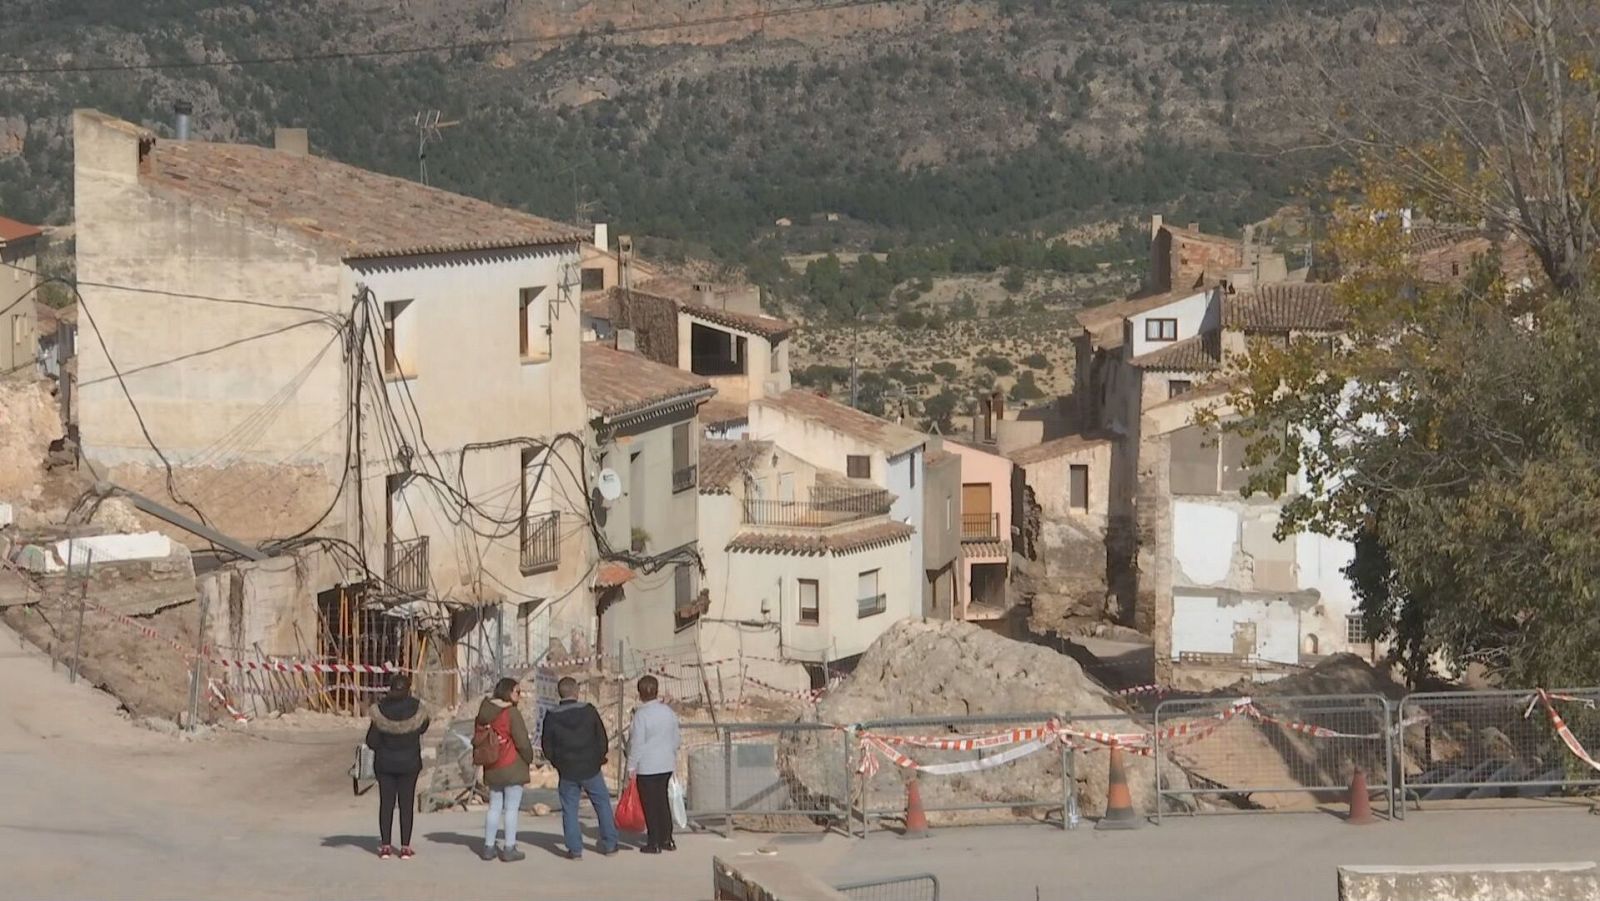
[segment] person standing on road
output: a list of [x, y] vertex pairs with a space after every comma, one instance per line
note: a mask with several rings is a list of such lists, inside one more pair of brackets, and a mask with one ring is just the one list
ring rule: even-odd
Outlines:
[[417, 781], [422, 769], [421, 738], [430, 725], [429, 712], [424, 704], [411, 694], [411, 676], [399, 673], [391, 679], [387, 694], [372, 707], [365, 743], [374, 753], [373, 766], [379, 790], [380, 818], [380, 858], [387, 859], [395, 854], [391, 841], [394, 815], [398, 806], [401, 844], [399, 859], [404, 860], [414, 857], [411, 842], [416, 804], [415, 796]]
[[578, 683], [573, 677], [562, 677], [557, 686], [559, 705], [545, 714], [542, 727], [541, 745], [545, 757], [555, 768], [559, 776], [558, 786], [567, 856], [574, 860], [581, 859], [583, 848], [578, 811], [581, 796], [587, 796], [595, 812], [599, 827], [599, 853], [609, 856], [617, 851], [618, 838], [609, 791], [601, 771], [606, 761], [609, 738], [600, 714], [591, 704], [578, 700]]
[[[500, 756], [494, 764], [484, 766], [483, 781], [488, 790], [489, 802], [486, 818], [484, 844], [479, 856], [486, 861], [498, 859], [504, 862], [522, 861], [527, 856], [517, 848], [518, 817], [524, 788], [530, 777], [529, 765], [534, 759], [534, 752], [523, 716], [518, 706], [522, 695], [519, 684], [515, 678], [502, 678], [496, 685], [493, 695], [482, 702], [474, 724], [492, 730], [499, 738]], [[503, 822], [502, 844], [496, 854], [496, 836]]]
[[639, 795], [647, 825], [647, 844], [639, 849], [650, 854], [676, 850], [669, 796], [669, 783], [676, 765], [680, 742], [679, 722], [675, 712], [658, 698], [659, 684], [654, 676], [646, 675], [637, 682], [638, 697], [642, 703], [633, 715], [628, 751], [628, 770], [631, 776], [636, 775]]

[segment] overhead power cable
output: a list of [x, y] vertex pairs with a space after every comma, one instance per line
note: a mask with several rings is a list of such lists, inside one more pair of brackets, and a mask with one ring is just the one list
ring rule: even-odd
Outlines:
[[59, 74], [198, 69], [319, 62], [507, 48], [526, 45], [555, 44], [582, 39], [608, 39], [660, 32], [694, 29], [864, 7], [889, 5], [895, 0], [836, 0], [829, 2], [801, 6], [673, 21], [661, 21], [631, 25], [609, 26], [599, 33], [581, 30], [526, 37], [443, 43], [379, 49], [326, 51], [243, 58], [195, 60], [173, 60], [143, 63], [70, 64], [38, 67], [14, 66], [0, 69], [0, 75]]

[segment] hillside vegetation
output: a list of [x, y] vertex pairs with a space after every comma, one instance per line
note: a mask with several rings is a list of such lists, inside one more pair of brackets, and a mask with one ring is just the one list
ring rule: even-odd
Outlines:
[[[430, 182], [551, 216], [611, 221], [616, 229], [686, 244], [677, 251], [742, 261], [752, 241], [771, 240], [787, 251], [906, 245], [976, 233], [1048, 235], [1078, 223], [1157, 207], [1222, 229], [1261, 216], [1303, 183], [1316, 158], [1255, 153], [1261, 141], [1301, 127], [1273, 104], [1260, 68], [1312, 43], [1380, 41], [1385, 21], [1360, 5], [1316, 2], [1152, 2], [1148, 0], [914, 0], [760, 19], [737, 17], [816, 4], [746, 0], [416, 0], [402, 5], [371, 0], [8, 0], [0, 68], [257, 58], [564, 35], [564, 39], [419, 54], [206, 68], [0, 76], [0, 209], [15, 217], [59, 223], [70, 219], [70, 109], [90, 105], [170, 133], [171, 103], [180, 96], [195, 103], [195, 132], [207, 139], [267, 142], [275, 125], [309, 126], [315, 152], [406, 177], [418, 177], [416, 112], [435, 109], [458, 124], [426, 149]], [[635, 33], [641, 24], [711, 20], [719, 24]]]

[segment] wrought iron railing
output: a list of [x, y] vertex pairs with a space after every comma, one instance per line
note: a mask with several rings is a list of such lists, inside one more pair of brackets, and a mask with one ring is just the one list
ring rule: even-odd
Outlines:
[[1000, 537], [999, 513], [979, 512], [974, 513], [962, 512], [962, 540], [997, 541]]
[[886, 594], [879, 594], [874, 596], [858, 599], [858, 619], [882, 613], [886, 610]]
[[823, 528], [889, 514], [894, 496], [886, 490], [848, 491], [818, 488], [812, 492], [808, 500], [750, 500], [745, 503], [742, 522], [750, 525]]
[[526, 515], [521, 522], [521, 567], [524, 574], [551, 570], [559, 566], [559, 510], [546, 513]]
[[697, 485], [697, 466], [692, 464], [685, 467], [675, 470], [673, 474], [673, 492], [679, 492], [689, 490]]
[[429, 548], [427, 535], [411, 539], [395, 540], [387, 542], [385, 556], [385, 579], [389, 590], [403, 595], [418, 596], [426, 594], [429, 586]]

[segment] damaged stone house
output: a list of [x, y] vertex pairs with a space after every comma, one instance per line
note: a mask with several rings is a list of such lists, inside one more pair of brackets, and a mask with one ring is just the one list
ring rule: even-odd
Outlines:
[[39, 356], [35, 310], [39, 280], [37, 260], [44, 240], [43, 231], [38, 227], [0, 216], [0, 272], [0, 376], [16, 373], [34, 365]]
[[[591, 565], [588, 486], [580, 483], [588, 415], [580, 380], [579, 247], [587, 235], [572, 227], [315, 156], [303, 130], [279, 129], [276, 147], [171, 140], [92, 109], [74, 113], [77, 264], [86, 327], [98, 334], [80, 347], [79, 404], [83, 456], [105, 479], [180, 511], [274, 559], [234, 564], [202, 578], [201, 597], [216, 600], [210, 621], [218, 642], [281, 654], [305, 652], [297, 634], [324, 656], [356, 661], [411, 660], [445, 667], [536, 658], [553, 640], [591, 640], [596, 616], [589, 591], [575, 590]], [[161, 525], [197, 548], [205, 543]]]
[[1011, 453], [1018, 475], [1018, 588], [1032, 598], [1034, 631], [1076, 631], [1109, 620], [1153, 637], [1158, 680], [1193, 687], [1230, 684], [1244, 674], [1266, 679], [1327, 654], [1349, 650], [1371, 656], [1343, 570], [1353, 553], [1347, 543], [1309, 534], [1275, 539], [1279, 511], [1297, 486], [1278, 499], [1245, 496], [1244, 440], [1194, 425], [1195, 413], [1208, 408], [1226, 416], [1227, 366], [1256, 341], [1280, 343], [1304, 337], [1331, 338], [1341, 329], [1331, 284], [1305, 284], [1304, 273], [1288, 273], [1281, 257], [1243, 242], [1163, 225], [1157, 218], [1152, 229], [1151, 290], [1142, 296], [1084, 311], [1079, 317], [1077, 380], [1074, 398], [1080, 433]]

